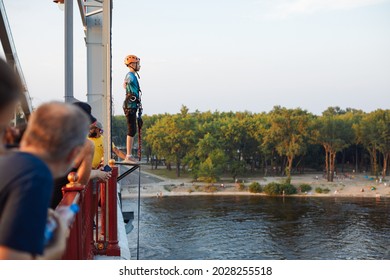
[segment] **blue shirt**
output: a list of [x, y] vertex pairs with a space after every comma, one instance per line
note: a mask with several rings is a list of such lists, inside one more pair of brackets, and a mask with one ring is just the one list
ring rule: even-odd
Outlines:
[[[131, 93], [135, 95], [138, 99], [140, 98], [139, 94], [140, 90], [140, 88], [138, 80], [136, 76], [133, 72], [128, 72], [125, 77], [126, 89], [126, 93]], [[137, 108], [137, 103], [135, 102], [129, 102], [128, 106], [130, 107], [128, 108]]]
[[52, 192], [53, 178], [50, 171], [44, 162], [35, 156], [27, 153], [19, 152], [11, 152], [0, 156], [0, 245], [8, 247], [12, 249], [33, 254], [42, 254], [44, 249], [44, 231], [47, 219], [47, 213]]

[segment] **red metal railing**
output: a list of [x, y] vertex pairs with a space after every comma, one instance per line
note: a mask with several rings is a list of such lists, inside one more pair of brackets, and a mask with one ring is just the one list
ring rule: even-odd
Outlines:
[[[108, 216], [107, 222], [108, 228], [108, 245], [106, 253], [109, 256], [120, 256], [120, 250], [118, 236], [118, 216], [117, 212], [118, 206], [117, 196], [118, 190], [117, 192], [117, 187], [118, 167], [113, 167], [112, 172], [112, 176], [116, 180], [109, 180], [107, 186], [108, 190], [107, 194], [108, 194], [107, 200]], [[115, 209], [115, 211], [111, 210]]]
[[[86, 187], [75, 182], [77, 179], [75, 173], [71, 173], [68, 177], [70, 183], [62, 188], [63, 194], [63, 198], [59, 205], [65, 206], [77, 203], [80, 208], [71, 227], [66, 250], [63, 259], [73, 260], [76, 259], [92, 259], [96, 255], [120, 256], [120, 249], [118, 244], [117, 217], [117, 187], [118, 167], [113, 166], [111, 161], [112, 173], [111, 178], [107, 181], [90, 182]], [[99, 198], [100, 200], [100, 212], [99, 209]]]

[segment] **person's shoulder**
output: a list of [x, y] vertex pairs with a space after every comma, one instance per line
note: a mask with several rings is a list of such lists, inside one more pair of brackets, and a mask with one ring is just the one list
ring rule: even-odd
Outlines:
[[30, 167], [29, 166], [35, 167], [39, 167], [48, 168], [47, 166], [41, 159], [34, 155], [29, 153], [17, 151], [13, 152], [11, 152], [6, 155], [2, 158], [3, 162], [7, 161], [12, 168], [16, 168], [14, 167], [18, 166]]
[[43, 160], [36, 156], [32, 154], [23, 152], [17, 152], [16, 155], [20, 161], [27, 163], [30, 163], [36, 165], [47, 167], [47, 166], [43, 161]]
[[129, 72], [128, 75], [129, 79], [133, 81], [133, 80], [137, 80], [137, 79], [136, 75], [132, 72]]
[[104, 141], [104, 140], [103, 136], [101, 136], [97, 138], [97, 142], [99, 145], [103, 145]]
[[94, 137], [88, 137], [87, 140], [88, 138], [89, 142], [90, 143], [86, 144], [85, 149], [94, 149], [98, 140], [98, 138]]
[[87, 137], [85, 142], [76, 160], [75, 159], [76, 165], [77, 166], [79, 165], [76, 163], [80, 163], [87, 155], [92, 154], [94, 153], [95, 145], [93, 138]]
[[101, 144], [105, 141], [104, 140], [102, 136], [99, 137], [91, 138], [91, 141], [93, 141], [94, 147], [95, 148], [98, 146], [103, 145]]
[[0, 164], [1, 176], [4, 180], [2, 185], [7, 185], [18, 186], [25, 190], [31, 188], [31, 186], [35, 186], [34, 190], [38, 191], [36, 185], [43, 187], [47, 185], [52, 183], [53, 179], [51, 172], [48, 166], [39, 158], [31, 154], [23, 152], [17, 152], [8, 155], [6, 159], [8, 163], [4, 163]]
[[94, 140], [90, 140], [92, 139], [88, 137], [86, 143], [85, 141], [84, 148], [87, 150], [93, 150], [95, 146], [94, 142], [92, 141]]
[[125, 80], [127, 80], [131, 78], [132, 76], [132, 72], [129, 71], [126, 75], [125, 78]]

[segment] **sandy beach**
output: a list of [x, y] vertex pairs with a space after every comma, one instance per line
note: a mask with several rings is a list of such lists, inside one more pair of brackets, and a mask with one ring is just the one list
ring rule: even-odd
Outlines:
[[[334, 182], [329, 182], [324, 178], [322, 178], [322, 174], [308, 174], [306, 175], [298, 175], [292, 176], [292, 184], [298, 188], [300, 184], [308, 184], [312, 187], [312, 191], [295, 194], [293, 196], [333, 197], [374, 197], [378, 198], [383, 197], [390, 197], [390, 186], [389, 182], [376, 181], [373, 177], [368, 176], [365, 174], [359, 174], [348, 177], [339, 177], [334, 179]], [[210, 184], [199, 182], [194, 183], [189, 179], [167, 179], [143, 170], [141, 182], [141, 197], [187, 196], [202, 195], [267, 195], [264, 193], [250, 193], [247, 188], [245, 190], [239, 190], [236, 183], [224, 183], [223, 186], [219, 183]], [[130, 182], [122, 183], [121, 187], [123, 198], [130, 197], [138, 197], [138, 182], [137, 178], [133, 178]], [[244, 186], [248, 187], [251, 182], [259, 182], [263, 187], [270, 182], [281, 182], [286, 179], [283, 177], [259, 177], [257, 178], [243, 179]], [[329, 189], [329, 193], [316, 193], [315, 188]], [[208, 188], [203, 188], [207, 185], [212, 185]]]

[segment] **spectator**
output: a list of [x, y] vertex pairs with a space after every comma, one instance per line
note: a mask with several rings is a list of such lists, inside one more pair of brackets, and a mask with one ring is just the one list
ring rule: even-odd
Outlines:
[[[100, 138], [100, 130], [102, 130], [101, 123], [99, 129], [96, 128], [97, 122], [96, 118], [91, 114], [92, 108], [88, 103], [82, 102], [75, 102], [74, 104], [82, 110], [88, 115], [90, 122], [90, 130], [88, 135], [88, 139], [79, 155], [75, 160], [71, 172], [76, 172], [78, 176], [77, 182], [83, 185], [87, 185], [90, 180], [97, 178], [105, 181], [111, 177], [111, 172], [106, 172], [98, 168], [100, 164], [103, 153], [103, 143], [101, 138], [100, 141], [94, 141], [94, 138]], [[60, 202], [63, 196], [62, 192], [62, 188], [68, 183], [67, 174], [56, 179], [54, 183], [53, 197], [51, 203], [51, 208], [55, 208]]]
[[53, 185], [53, 179], [64, 175], [69, 171], [77, 155], [81, 150], [86, 140], [86, 135], [88, 131], [88, 118], [83, 112], [74, 106], [67, 104], [55, 102], [42, 105], [31, 115], [29, 123], [20, 145], [20, 151], [11, 151], [0, 157], [0, 230], [0, 259], [33, 259], [37, 257], [45, 259], [60, 259], [66, 247], [66, 228], [63, 222], [53, 213], [59, 225], [55, 233], [54, 239], [52, 244], [44, 248], [44, 232]]
[[4, 137], [5, 145], [6, 149], [18, 149], [22, 137], [27, 126], [28, 125], [24, 123], [15, 127], [9, 126], [6, 128]]
[[97, 178], [103, 180], [108, 180], [111, 176], [111, 171], [107, 172], [102, 170], [102, 160], [104, 157], [104, 139], [102, 133], [103, 131], [102, 126], [100, 122], [96, 122], [92, 124], [91, 123], [88, 139], [94, 143], [94, 155], [92, 163], [92, 169], [90, 179], [94, 179]]
[[[94, 145], [92, 141], [87, 140], [84, 145], [82, 149], [76, 159], [74, 160], [72, 168], [69, 172], [76, 172], [78, 176], [77, 184], [78, 182], [82, 185], [87, 185], [91, 177], [92, 166], [92, 162], [94, 154]], [[51, 202], [51, 208], [55, 209], [56, 207], [62, 199], [63, 195], [62, 192], [62, 188], [69, 182], [67, 178], [67, 174], [63, 174], [65, 175], [55, 179], [54, 183], [53, 194]], [[96, 119], [91, 113], [91, 108], [89, 104], [84, 102], [76, 102], [73, 104], [79, 108], [88, 115], [90, 125], [96, 123]]]
[[97, 169], [102, 166], [101, 165], [102, 159], [104, 156], [104, 144], [103, 137], [101, 133], [102, 129], [102, 124], [98, 122], [94, 122], [96, 123], [91, 124], [88, 136], [88, 139], [94, 143], [94, 155], [92, 163], [92, 169]]
[[[118, 148], [116, 146], [113, 141], [112, 143], [112, 152], [119, 158], [123, 160], [127, 159], [126, 158], [126, 154], [123, 152]], [[103, 131], [104, 133], [102, 126], [100, 122], [97, 122], [96, 125], [97, 129], [100, 129], [96, 132], [102, 137], [103, 140]]]
[[[91, 173], [92, 167], [91, 169], [94, 153], [94, 149], [95, 149], [94, 145], [92, 141], [86, 141], [84, 148], [82, 152], [79, 156], [75, 162], [74, 166], [74, 170], [76, 170], [79, 178], [77, 182], [83, 185], [87, 184], [91, 177]], [[91, 107], [88, 103], [82, 102], [75, 102], [74, 104], [84, 111], [89, 117], [91, 126], [98, 120], [92, 115], [91, 111], [92, 111]]]
[[21, 96], [21, 85], [19, 80], [11, 68], [4, 60], [0, 59], [0, 156], [6, 152], [5, 145], [5, 138], [4, 140], [6, 130], [15, 113], [17, 103]]

